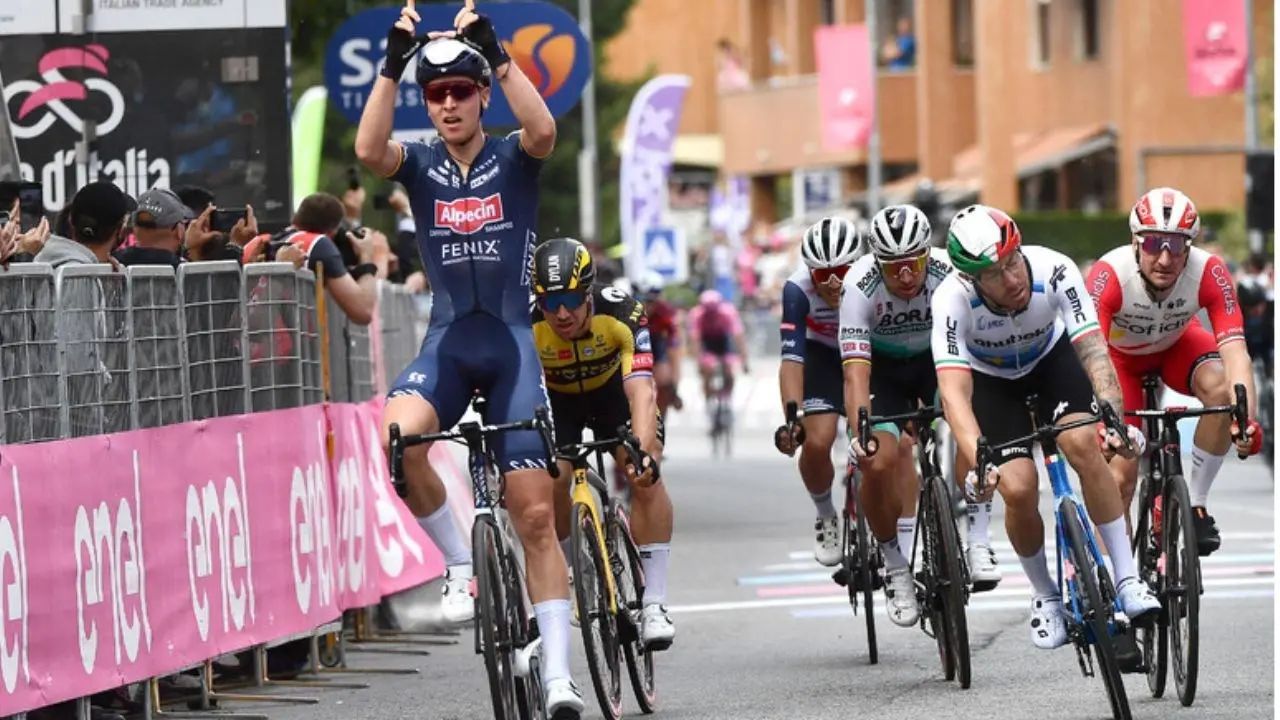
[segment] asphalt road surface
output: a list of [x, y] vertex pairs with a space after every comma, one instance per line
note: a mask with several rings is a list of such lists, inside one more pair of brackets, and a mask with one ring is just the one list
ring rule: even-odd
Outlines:
[[[757, 363], [754, 381], [744, 382], [737, 393], [740, 425], [733, 459], [711, 460], [695, 389], [685, 384], [689, 407], [671, 420], [671, 456], [663, 469], [676, 505], [677, 526], [672, 553], [669, 606], [677, 627], [676, 645], [659, 657], [659, 717], [675, 720], [886, 717], [1011, 718], [1107, 718], [1111, 715], [1101, 679], [1082, 677], [1071, 647], [1045, 652], [1031, 646], [1026, 621], [1029, 609], [1029, 587], [1003, 535], [1003, 521], [992, 520], [1005, 581], [995, 591], [973, 596], [968, 609], [974, 686], [965, 692], [942, 678], [933, 641], [916, 629], [898, 629], [884, 616], [883, 597], [876, 597], [880, 664], [868, 665], [863, 617], [853, 617], [844, 594], [811, 556], [812, 509], [791, 461], [773, 452], [770, 433], [778, 421], [776, 363]], [[1178, 705], [1171, 677], [1165, 699], [1151, 699], [1143, 676], [1125, 676], [1134, 718], [1271, 718], [1274, 713], [1273, 477], [1260, 460], [1230, 461], [1224, 466], [1210, 505], [1225, 536], [1222, 549], [1203, 563], [1206, 590], [1201, 615], [1201, 672], [1197, 700], [1190, 710]], [[343, 718], [444, 720], [492, 717], [481, 659], [473, 653], [470, 633], [463, 633], [457, 646], [431, 647], [429, 657], [352, 652], [352, 667], [417, 667], [420, 676], [351, 676], [372, 686], [363, 690], [287, 688], [294, 694], [314, 694], [320, 705], [236, 705], [227, 709], [262, 711], [275, 720]], [[574, 674], [589, 701], [585, 717], [599, 717], [576, 635]], [[628, 716], [640, 714], [629, 693], [625, 699]]]

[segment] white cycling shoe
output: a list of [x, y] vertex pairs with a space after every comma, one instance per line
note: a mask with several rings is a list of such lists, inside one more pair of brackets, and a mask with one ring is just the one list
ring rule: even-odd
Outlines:
[[442, 588], [441, 609], [444, 618], [448, 623], [461, 624], [469, 622], [475, 618], [475, 599], [472, 594], [470, 586], [473, 579], [473, 572], [471, 564], [451, 566], [447, 568]]
[[901, 627], [911, 627], [918, 621], [920, 610], [916, 594], [915, 582], [909, 566], [888, 570], [885, 584], [886, 610], [891, 622]]
[[1035, 598], [1029, 623], [1033, 645], [1040, 649], [1055, 649], [1067, 643], [1067, 628], [1063, 605], [1060, 597], [1055, 597]]
[[997, 587], [1003, 577], [999, 568], [994, 551], [989, 545], [979, 544], [973, 544], [967, 549], [966, 558], [974, 593], [989, 591]]
[[1117, 590], [1117, 598], [1124, 614], [1132, 621], [1151, 612], [1158, 611], [1161, 607], [1160, 602], [1145, 582], [1137, 578], [1131, 578], [1120, 586]]
[[641, 613], [641, 641], [646, 650], [656, 652], [666, 650], [672, 645], [675, 633], [674, 625], [669, 616], [665, 607], [656, 603], [646, 604]]
[[579, 720], [585, 707], [582, 694], [575, 684], [568, 678], [558, 678], [545, 682], [544, 693], [547, 715], [550, 720]]
[[835, 517], [829, 518], [818, 518], [815, 523], [814, 558], [820, 565], [831, 567], [839, 565], [842, 559], [839, 519]]

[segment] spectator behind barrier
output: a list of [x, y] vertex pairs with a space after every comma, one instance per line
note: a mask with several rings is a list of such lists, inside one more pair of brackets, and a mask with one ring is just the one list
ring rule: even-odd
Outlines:
[[69, 264], [89, 264], [110, 262], [113, 248], [121, 238], [127, 217], [137, 207], [137, 203], [110, 181], [97, 181], [86, 185], [77, 192], [67, 209], [65, 222], [61, 229], [71, 237], [56, 232], [50, 236], [44, 246], [34, 258], [34, 262], [47, 263], [56, 268]]
[[359, 325], [367, 325], [372, 322], [377, 300], [377, 278], [386, 277], [389, 254], [384, 238], [380, 246], [366, 236], [345, 235], [353, 244], [360, 263], [349, 271], [333, 238], [343, 224], [346, 213], [341, 200], [327, 193], [315, 193], [303, 199], [294, 214], [291, 226], [274, 235], [258, 235], [244, 247], [245, 262], [264, 261], [291, 261], [300, 266], [304, 264], [315, 272], [318, 266], [323, 273], [325, 285], [333, 299], [351, 321]]
[[[115, 257], [123, 265], [169, 265], [175, 268], [181, 263], [184, 239], [189, 247], [193, 239], [199, 240], [199, 231], [192, 211], [172, 190], [156, 188], [143, 193], [138, 199], [138, 206], [134, 214], [134, 245], [116, 250]], [[198, 219], [206, 222], [214, 207], [210, 204]]]

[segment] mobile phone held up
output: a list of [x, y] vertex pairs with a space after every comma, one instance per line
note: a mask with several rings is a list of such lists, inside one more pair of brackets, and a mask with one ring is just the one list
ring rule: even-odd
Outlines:
[[227, 209], [219, 208], [214, 210], [210, 218], [210, 230], [216, 232], [225, 233], [229, 233], [241, 219], [245, 217], [245, 208], [229, 208]]

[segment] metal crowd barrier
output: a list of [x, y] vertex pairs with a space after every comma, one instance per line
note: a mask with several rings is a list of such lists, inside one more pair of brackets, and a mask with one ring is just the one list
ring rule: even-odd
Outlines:
[[[106, 265], [52, 267], [42, 264], [15, 264], [0, 268], [0, 444], [19, 444], [88, 436], [323, 402], [360, 402], [376, 396], [416, 355], [426, 328], [419, 301], [402, 287], [380, 282], [378, 312], [371, 326], [354, 325], [326, 297], [321, 279], [288, 263], [239, 264], [233, 260], [179, 266], [132, 266], [120, 272]], [[369, 607], [296, 637], [282, 638], [251, 648], [252, 686], [285, 685], [363, 688], [365, 683], [332, 683], [318, 676], [325, 672], [358, 672], [345, 667], [344, 619], [354, 626], [354, 642], [386, 642], [372, 630]], [[266, 718], [214, 708], [221, 701], [317, 703], [316, 698], [229, 694], [214, 688], [211, 657], [193, 668], [176, 668], [170, 673], [197, 670], [200, 688], [195, 697], [182, 700], [195, 712], [162, 711], [157, 677], [146, 683], [141, 694], [144, 716]], [[266, 649], [298, 640], [310, 641], [309, 680], [274, 680], [267, 676]], [[89, 698], [76, 700], [78, 717], [90, 718]], [[359, 672], [417, 673], [413, 670], [374, 669]]]

